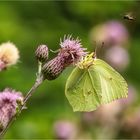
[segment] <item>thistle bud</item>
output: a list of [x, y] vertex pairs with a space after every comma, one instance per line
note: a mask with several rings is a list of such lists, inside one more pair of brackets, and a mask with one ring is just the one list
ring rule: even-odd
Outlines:
[[45, 64], [42, 68], [42, 72], [43, 74], [45, 79], [52, 80], [56, 79], [62, 72], [65, 68], [64, 65], [64, 60], [60, 57], [58, 56], [56, 57]]
[[47, 61], [48, 57], [48, 47], [45, 45], [39, 45], [35, 52], [35, 55], [38, 61], [39, 60], [40, 62], [44, 62]]

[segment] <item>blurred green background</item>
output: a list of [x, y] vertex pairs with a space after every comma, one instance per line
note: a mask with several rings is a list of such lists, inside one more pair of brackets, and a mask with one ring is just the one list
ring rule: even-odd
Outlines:
[[[128, 107], [127, 107], [118, 115], [127, 114], [131, 115], [135, 114], [135, 110], [139, 111], [140, 75], [139, 77], [140, 67], [139, 55], [140, 49], [140, 34], [139, 30], [140, 26], [140, 10], [139, 6], [140, 2], [134, 1], [86, 1], [26, 1], [0, 1], [0, 43], [10, 41], [16, 44], [20, 52], [20, 62], [15, 66], [10, 67], [8, 70], [0, 72], [0, 91], [7, 87], [10, 87], [22, 92], [25, 96], [26, 93], [31, 87], [35, 81], [37, 69], [37, 62], [34, 55], [35, 50], [39, 44], [46, 44], [50, 49], [55, 50], [59, 49], [60, 38], [62, 38], [66, 34], [71, 34], [75, 37], [79, 37], [84, 47], [88, 48], [89, 50], [93, 50], [92, 46], [93, 42], [90, 39], [90, 33], [92, 28], [100, 24], [113, 20], [117, 20], [124, 25], [129, 34], [128, 47], [126, 47], [130, 61], [128, 66], [121, 72], [126, 80], [133, 85], [136, 91], [136, 95], [138, 100]], [[96, 111], [92, 112], [93, 114], [88, 114], [90, 119], [83, 119], [84, 113], [74, 113], [65, 96], [64, 89], [66, 80], [73, 68], [69, 66], [55, 81], [45, 81], [37, 90], [27, 104], [28, 109], [23, 111], [21, 115], [17, 119], [9, 129], [4, 138], [21, 138], [25, 139], [42, 138], [50, 138], [52, 139], [61, 137], [57, 129], [62, 129], [57, 122], [64, 121], [61, 125], [64, 125], [64, 131], [68, 126], [68, 133], [64, 138], [66, 139], [70, 137], [79, 138], [92, 138], [96, 139], [101, 138], [140, 138], [140, 134], [134, 134], [130, 135], [129, 131], [125, 131], [122, 126], [117, 127], [125, 117], [120, 120], [118, 119], [118, 125], [113, 126], [115, 134], [111, 131], [112, 127], [105, 129], [109, 124], [102, 125], [102, 123], [95, 123], [92, 119], [97, 118], [93, 115]], [[134, 13], [135, 19], [134, 21], [124, 20], [123, 15], [129, 11]], [[129, 130], [132, 132], [135, 131], [140, 131], [140, 127], [136, 126]], [[56, 54], [50, 53], [50, 59]], [[70, 124], [65, 126], [65, 122]], [[71, 129], [76, 133], [74, 135]], [[108, 111], [108, 115], [112, 112]], [[55, 126], [58, 125], [58, 128]], [[140, 123], [140, 116], [139, 121]], [[73, 135], [75, 136], [68, 136]]]

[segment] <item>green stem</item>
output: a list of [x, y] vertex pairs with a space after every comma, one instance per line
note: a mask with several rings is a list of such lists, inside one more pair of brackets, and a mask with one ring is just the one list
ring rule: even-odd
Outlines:
[[[41, 84], [44, 80], [44, 78], [42, 74], [41, 75], [42, 64], [40, 61], [38, 64], [38, 69], [37, 78], [34, 84], [28, 92], [25, 97], [23, 103], [20, 107], [19, 109], [19, 113], [20, 115], [23, 109], [24, 109], [27, 102], [32, 95], [34, 91], [35, 93], [35, 91]], [[16, 121], [17, 114], [15, 114], [10, 120], [7, 125], [0, 134], [0, 139], [2, 139], [4, 135], [7, 131], [10, 126], [11, 126], [14, 121], [15, 119]]]
[[40, 76], [42, 67], [42, 62], [38, 61], [38, 73]]

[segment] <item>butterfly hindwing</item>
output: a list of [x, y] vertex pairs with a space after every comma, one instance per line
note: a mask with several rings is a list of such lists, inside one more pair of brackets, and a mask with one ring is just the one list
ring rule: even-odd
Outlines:
[[100, 93], [102, 97], [101, 100], [101, 104], [109, 103], [110, 102], [117, 99], [127, 97], [128, 93], [127, 83], [126, 82], [122, 76], [115, 70], [112, 67], [102, 60], [98, 59], [97, 59], [94, 61], [94, 65], [91, 66], [90, 69], [92, 75], [94, 78], [95, 72], [98, 78], [98, 81], [95, 82], [98, 82], [100, 85], [101, 86], [96, 88], [100, 88], [98, 90], [102, 93]]

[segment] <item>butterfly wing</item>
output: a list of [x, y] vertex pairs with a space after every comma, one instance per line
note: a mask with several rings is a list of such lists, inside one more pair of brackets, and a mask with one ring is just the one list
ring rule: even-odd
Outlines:
[[102, 60], [98, 59], [95, 59], [94, 64], [89, 69], [90, 72], [93, 78], [96, 74], [96, 77], [97, 81], [93, 80], [96, 82], [99, 82], [97, 83], [101, 86], [97, 86], [96, 89], [99, 93], [97, 94], [101, 94], [102, 98], [101, 99], [101, 104], [109, 103], [110, 102], [117, 99], [127, 97], [128, 93], [128, 87], [126, 82], [122, 76], [115, 70], [112, 67]]
[[122, 76], [110, 66], [105, 62], [99, 59], [95, 59], [93, 65], [86, 69], [81, 69], [77, 67], [73, 70], [68, 79], [66, 83], [65, 92], [67, 98], [72, 106], [74, 111], [92, 111], [96, 109], [99, 105], [112, 102], [112, 101], [120, 98], [127, 97], [128, 93], [127, 83], [126, 82]]
[[[90, 71], [87, 69], [81, 69], [77, 67], [72, 71], [72, 72], [69, 77], [66, 83], [65, 92], [67, 98], [69, 102], [73, 108], [74, 111], [92, 111], [96, 109], [100, 104], [100, 98], [101, 98], [100, 94], [98, 90], [100, 86], [98, 82], [93, 82], [97, 80], [96, 77], [97, 77], [95, 72], [95, 74], [91, 75]], [[94, 71], [92, 72], [94, 73]]]

